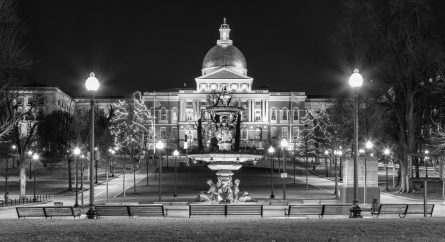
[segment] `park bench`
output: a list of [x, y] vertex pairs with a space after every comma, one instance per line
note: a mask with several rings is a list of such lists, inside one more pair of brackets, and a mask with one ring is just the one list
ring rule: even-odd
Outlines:
[[[424, 214], [424, 204], [408, 204], [408, 208], [407, 209], [406, 214]], [[435, 205], [433, 204], [427, 204], [427, 212], [426, 214], [430, 216], [428, 217], [432, 217], [433, 210]]]
[[353, 205], [347, 204], [326, 204], [324, 205], [323, 206], [323, 213], [321, 217], [325, 216], [326, 215], [348, 215], [348, 217], [351, 213], [350, 210], [352, 206]]
[[322, 205], [317, 205], [313, 204], [315, 205], [289, 205], [289, 207], [285, 209], [284, 208], [284, 213], [285, 217], [295, 216], [310, 215], [318, 215], [320, 219], [321, 218], [323, 217], [323, 210], [324, 206]]
[[132, 205], [128, 206], [129, 215], [132, 217], [134, 216], [145, 217], [150, 217], [161, 216], [165, 218], [164, 209], [164, 205], [154, 204], [152, 205]]
[[82, 216], [81, 215], [81, 213], [80, 209], [67, 206], [64, 207], [60, 206], [56, 206], [52, 207], [16, 207], [18, 218], [35, 217], [46, 217], [44, 218], [59, 216], [63, 217], [64, 216], [72, 216], [73, 218]]
[[224, 204], [209, 204], [205, 205], [197, 204], [190, 204], [189, 207], [189, 218], [193, 215], [200, 215], [198, 216], [207, 215], [213, 215], [213, 216], [217, 215], [221, 215], [226, 216], [226, 205]]
[[81, 214], [81, 209], [79, 208], [74, 208], [70, 206], [56, 206], [52, 207], [43, 207], [45, 211], [46, 217], [64, 217], [71, 216], [75, 219], [76, 217], [80, 218]]
[[128, 216], [130, 219], [131, 217], [131, 216], [129, 212], [128, 206], [114, 205], [108, 206], [95, 206], [97, 214], [97, 218], [99, 218], [103, 216]]
[[[378, 211], [372, 211], [371, 214], [374, 218], [374, 215], [377, 219], [381, 214], [398, 214], [400, 218], [404, 218], [405, 217], [407, 212], [408, 206], [407, 204], [380, 204], [377, 210]], [[422, 215], [423, 213], [423, 207], [422, 209]]]
[[262, 217], [263, 217], [263, 205], [261, 204], [229, 204], [227, 205], [226, 206], [226, 217], [230, 215], [258, 215]]
[[43, 208], [44, 207], [16, 207], [16, 209], [18, 217], [19, 218], [24, 217], [22, 218], [31, 217], [43, 217], [47, 218], [45, 211]]

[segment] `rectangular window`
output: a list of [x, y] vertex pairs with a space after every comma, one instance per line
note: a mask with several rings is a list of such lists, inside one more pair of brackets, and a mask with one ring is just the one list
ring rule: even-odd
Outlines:
[[293, 120], [296, 121], [298, 120], [298, 110], [294, 110], [293, 113]]
[[285, 110], [282, 110], [282, 120], [284, 121], [288, 120], [288, 116], [287, 109], [283, 109]]
[[288, 128], [286, 127], [282, 127], [282, 138], [286, 138], [287, 140], [288, 136]]
[[242, 135], [241, 139], [246, 140], [247, 138], [247, 129], [246, 128], [242, 130], [242, 134], [241, 137]]
[[293, 127], [293, 132], [292, 136], [294, 140], [298, 139], [299, 137], [299, 128], [297, 127]]
[[271, 121], [276, 121], [277, 120], [276, 113], [276, 109], [272, 109], [271, 112]]
[[193, 121], [193, 111], [187, 111], [187, 121]]
[[271, 127], [271, 138], [277, 138], [277, 128], [275, 127]]
[[160, 138], [162, 139], [166, 139], [166, 127], [161, 127], [160, 130]]
[[255, 111], [255, 121], [261, 121], [261, 112], [262, 111], [259, 110]]
[[172, 119], [174, 122], [177, 121], [177, 111], [178, 110], [174, 109], [172, 111]]
[[173, 140], [177, 140], [178, 136], [177, 127], [172, 127], [171, 132], [171, 139]]

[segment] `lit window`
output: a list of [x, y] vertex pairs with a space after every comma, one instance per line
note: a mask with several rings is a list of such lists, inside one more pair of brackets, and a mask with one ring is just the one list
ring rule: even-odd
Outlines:
[[292, 135], [294, 140], [298, 139], [299, 137], [299, 128], [297, 127], [293, 127], [293, 134]]
[[271, 111], [271, 121], [276, 121], [277, 119], [276, 113], [276, 109], [274, 108], [272, 108]]
[[276, 127], [272, 127], [271, 130], [271, 138], [277, 138], [277, 128]]
[[217, 84], [211, 84], [211, 90], [217, 90]]
[[193, 121], [193, 111], [187, 111], [187, 121]]
[[166, 127], [161, 127], [160, 130], [160, 138], [162, 139], [166, 139]]
[[287, 121], [288, 119], [288, 110], [285, 108], [283, 108], [282, 113], [282, 119], [283, 121]]
[[237, 84], [232, 84], [231, 87], [232, 91], [235, 91], [233, 92], [237, 91]]
[[255, 121], [261, 121], [261, 111], [257, 110], [255, 113]]
[[177, 109], [176, 108], [172, 108], [172, 114], [171, 112], [172, 117], [172, 121], [177, 121]]
[[166, 108], [162, 107], [164, 108], [161, 108], [160, 113], [160, 120], [167, 120], [167, 112]]
[[245, 128], [242, 129], [241, 139], [246, 140], [247, 138], [247, 129]]
[[177, 127], [172, 127], [171, 134], [171, 139], [173, 140], [177, 140], [178, 132], [177, 131]]
[[298, 109], [296, 108], [294, 108], [293, 115], [293, 120], [296, 121], [299, 119], [298, 114], [299, 116]]
[[206, 92], [207, 90], [207, 84], [200, 84], [200, 88], [201, 92]]
[[241, 90], [244, 91], [248, 91], [248, 84], [242, 84], [241, 86]]
[[288, 128], [287, 127], [283, 127], [282, 130], [282, 138], [286, 138], [287, 140], [288, 136]]

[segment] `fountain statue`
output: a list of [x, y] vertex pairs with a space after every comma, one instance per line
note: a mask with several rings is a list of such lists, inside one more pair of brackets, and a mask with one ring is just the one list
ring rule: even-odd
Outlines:
[[[236, 100], [225, 89], [220, 93], [213, 93], [209, 94], [206, 106], [206, 111], [209, 116], [209, 124], [205, 125], [206, 130], [212, 134], [209, 143], [208, 151], [201, 147], [188, 153], [188, 157], [192, 159], [209, 163], [208, 167], [212, 170], [217, 170], [218, 181], [215, 185], [211, 180], [207, 181], [210, 186], [210, 190], [201, 192], [196, 199], [196, 201], [207, 202], [240, 202], [253, 201], [247, 192], [239, 193], [239, 181], [237, 178], [234, 185], [232, 182], [233, 171], [241, 168], [243, 162], [257, 160], [263, 157], [263, 155], [249, 151], [238, 151], [240, 140], [240, 126], [242, 114], [245, 110], [240, 106], [240, 102]], [[201, 126], [197, 130], [201, 130], [205, 127]]]

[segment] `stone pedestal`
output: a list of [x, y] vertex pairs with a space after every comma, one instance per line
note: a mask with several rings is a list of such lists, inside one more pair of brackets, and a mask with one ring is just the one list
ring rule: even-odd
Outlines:
[[[366, 198], [364, 198], [365, 176], [365, 158], [358, 158], [358, 199], [360, 203], [364, 203], [364, 199], [366, 199], [366, 203], [371, 203], [371, 199], [380, 199], [380, 190], [378, 186], [378, 163], [377, 159], [373, 158], [374, 159], [366, 158]], [[339, 203], [352, 203], [354, 199], [354, 162], [353, 158], [348, 158], [343, 161], [343, 168], [342, 172], [343, 176], [343, 185], [339, 187]]]

